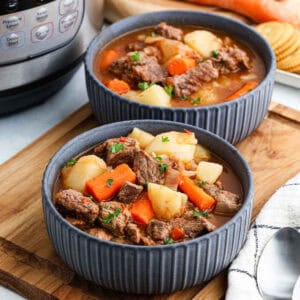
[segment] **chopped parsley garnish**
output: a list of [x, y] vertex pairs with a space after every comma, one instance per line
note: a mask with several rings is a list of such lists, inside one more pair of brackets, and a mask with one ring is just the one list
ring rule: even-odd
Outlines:
[[203, 181], [197, 182], [197, 184], [200, 188], [201, 187], [205, 186], [207, 183], [208, 182], [201, 180]]
[[161, 174], [165, 173], [168, 167], [168, 165], [164, 163], [160, 163], [159, 167], [160, 171]]
[[96, 199], [91, 195], [89, 195], [88, 198], [89, 198], [93, 201], [96, 202]]
[[114, 144], [113, 144], [111, 148], [111, 153], [115, 154], [116, 153], [117, 153], [122, 150], [124, 150], [124, 144], [118, 143]]
[[191, 102], [192, 105], [200, 104], [201, 102], [201, 98], [199, 97], [196, 99], [192, 99]]
[[167, 137], [164, 136], [163, 135], [161, 139], [163, 143], [165, 143], [170, 141], [169, 137], [165, 136]]
[[163, 160], [162, 157], [158, 156], [156, 156], [155, 159], [159, 161], [162, 161]]
[[171, 238], [169, 237], [165, 240], [164, 244], [168, 245], [169, 244], [173, 244], [174, 242], [175, 241]]
[[157, 38], [157, 34], [155, 32], [151, 32], [151, 37], [155, 38], [156, 36]]
[[138, 88], [142, 90], [145, 90], [149, 88], [151, 86], [146, 82], [139, 82], [138, 84]]
[[65, 165], [66, 167], [70, 167], [76, 164], [78, 160], [74, 158], [71, 158]]
[[121, 213], [121, 209], [119, 207], [113, 212], [115, 213], [109, 213], [109, 216], [108, 217], [103, 219], [103, 223], [106, 224], [110, 223], [111, 221]]
[[188, 96], [185, 95], [181, 97], [181, 101], [182, 100], [184, 101], [188, 99]]
[[164, 86], [164, 89], [169, 96], [172, 96], [173, 92], [173, 86]]
[[204, 211], [193, 210], [193, 217], [195, 217], [195, 218], [200, 216], [203, 217], [208, 217], [208, 213]]
[[216, 58], [217, 58], [219, 54], [218, 50], [213, 50], [212, 52], [212, 56]]
[[110, 188], [111, 187], [114, 180], [112, 178], [108, 178], [110, 179], [107, 179], [106, 186]]
[[136, 62], [140, 61], [140, 53], [137, 51], [135, 51], [131, 56], [130, 54], [130, 58], [131, 60]]

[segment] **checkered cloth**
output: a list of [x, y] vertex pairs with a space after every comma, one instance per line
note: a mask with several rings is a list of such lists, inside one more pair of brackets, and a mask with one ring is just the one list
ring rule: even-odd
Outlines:
[[276, 231], [283, 227], [292, 227], [300, 231], [300, 173], [278, 189], [265, 205], [257, 217], [248, 234], [245, 244], [237, 257], [232, 263], [229, 269], [228, 280], [228, 287], [226, 295], [226, 300], [235, 300], [239, 299], [256, 300], [262, 300], [257, 287], [256, 274], [258, 260], [264, 247]]

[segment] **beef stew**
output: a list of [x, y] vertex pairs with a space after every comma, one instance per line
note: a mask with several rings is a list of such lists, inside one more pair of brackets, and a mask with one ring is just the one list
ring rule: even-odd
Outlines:
[[152, 28], [135, 31], [118, 38], [99, 51], [94, 63], [94, 71], [96, 75], [109, 89], [129, 99], [149, 105], [179, 107], [196, 107], [216, 104], [232, 100], [247, 93], [253, 89], [261, 82], [265, 75], [265, 67], [260, 57], [248, 46], [244, 45], [223, 33], [204, 28], [170, 26], [163, 22]]
[[192, 132], [165, 132], [155, 136], [135, 127], [127, 137], [118, 137], [106, 140], [84, 153], [75, 158], [71, 158], [62, 169], [54, 188], [53, 195], [55, 206], [70, 224], [97, 238], [121, 243], [141, 245], [160, 245], [186, 241], [200, 236], [221, 226], [226, 222], [238, 211], [242, 204], [243, 192], [240, 184], [236, 176], [227, 164], [200, 145]]

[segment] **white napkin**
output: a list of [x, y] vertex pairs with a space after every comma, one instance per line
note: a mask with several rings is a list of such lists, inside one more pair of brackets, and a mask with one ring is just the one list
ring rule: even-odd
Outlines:
[[226, 300], [235, 300], [239, 299], [256, 300], [262, 300], [257, 287], [256, 274], [257, 263], [264, 247], [276, 231], [280, 228], [290, 226], [300, 231], [300, 173], [278, 189], [275, 193], [264, 206], [256, 219], [249, 232], [245, 243], [239, 254], [232, 263], [229, 269], [228, 278], [228, 287], [226, 295]]

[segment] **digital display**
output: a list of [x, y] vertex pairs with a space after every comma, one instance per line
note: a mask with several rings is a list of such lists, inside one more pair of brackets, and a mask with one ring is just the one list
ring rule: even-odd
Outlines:
[[56, 0], [0, 0], [0, 15], [4, 15], [12, 13], [29, 9], [42, 5], [43, 5], [50, 2], [54, 2]]

